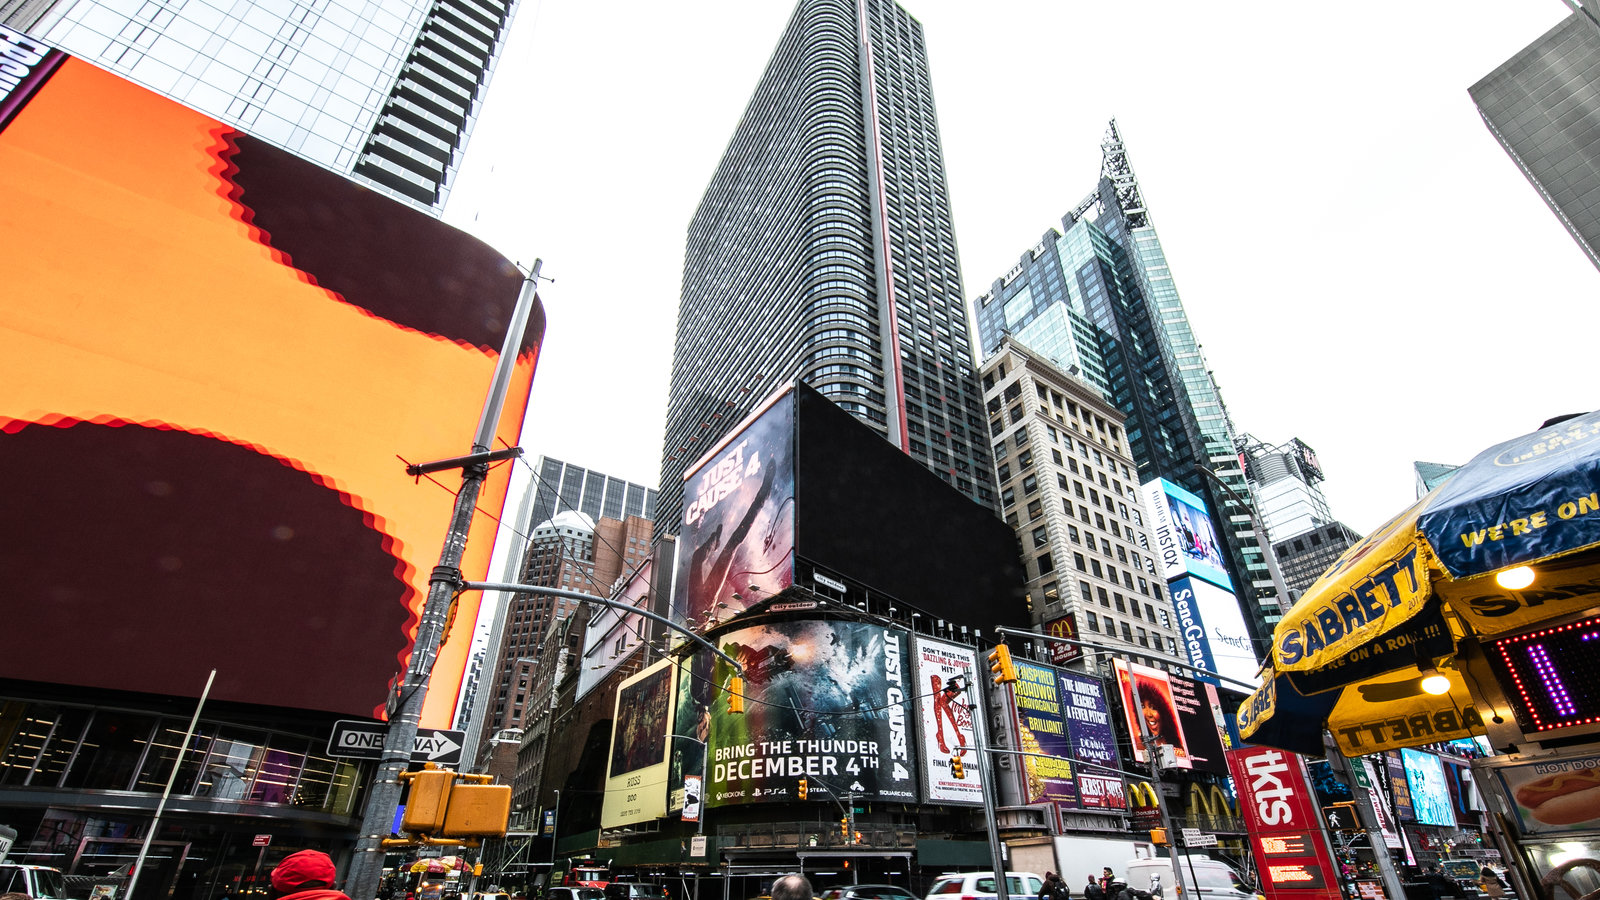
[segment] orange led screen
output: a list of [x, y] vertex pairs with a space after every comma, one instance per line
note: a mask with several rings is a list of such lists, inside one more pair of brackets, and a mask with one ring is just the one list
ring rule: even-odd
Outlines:
[[[0, 586], [7, 650], [0, 654], [0, 678], [195, 697], [215, 667], [217, 699], [363, 715], [381, 714], [389, 680], [402, 672], [460, 481], [454, 470], [418, 480], [403, 465], [467, 454], [523, 277], [488, 246], [415, 210], [77, 60], [66, 59], [0, 129]], [[423, 724], [449, 726], [478, 599], [467, 594], [435, 668]], [[485, 572], [512, 463], [503, 463], [485, 484], [462, 568], [469, 579]], [[545, 323], [534, 310], [498, 433], [503, 446], [516, 444]]]

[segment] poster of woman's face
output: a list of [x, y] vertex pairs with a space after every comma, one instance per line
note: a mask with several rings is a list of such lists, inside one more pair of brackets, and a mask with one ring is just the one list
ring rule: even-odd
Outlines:
[[1144, 735], [1149, 734], [1151, 743], [1174, 747], [1173, 765], [1180, 768], [1192, 768], [1192, 762], [1173, 698], [1171, 685], [1166, 672], [1116, 659], [1115, 665], [1125, 716], [1133, 744], [1135, 760], [1142, 763], [1149, 761]]

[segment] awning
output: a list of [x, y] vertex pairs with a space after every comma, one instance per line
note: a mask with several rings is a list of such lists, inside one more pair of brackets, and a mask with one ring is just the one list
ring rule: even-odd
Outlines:
[[[1239, 711], [1240, 733], [1246, 740], [1315, 755], [1322, 753], [1321, 727], [1327, 727], [1349, 756], [1485, 733], [1470, 690], [1450, 664], [1461, 639], [1501, 635], [1595, 605], [1600, 593], [1600, 414], [1579, 416], [1485, 450], [1433, 491], [1347, 551], [1282, 618], [1273, 635], [1267, 676]], [[1491, 574], [1522, 565], [1537, 566], [1537, 583], [1519, 591], [1500, 587]], [[1436, 695], [1422, 691], [1422, 676], [1437, 673], [1449, 679], [1449, 691]]]

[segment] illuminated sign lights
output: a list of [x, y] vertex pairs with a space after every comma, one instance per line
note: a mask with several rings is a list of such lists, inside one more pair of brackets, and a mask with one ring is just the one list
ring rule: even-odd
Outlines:
[[1600, 637], [1600, 616], [1583, 620], [1493, 642], [1489, 659], [1526, 730], [1533, 732], [1600, 724]]

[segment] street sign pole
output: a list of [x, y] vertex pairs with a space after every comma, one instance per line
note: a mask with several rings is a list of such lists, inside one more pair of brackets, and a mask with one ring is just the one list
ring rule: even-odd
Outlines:
[[[356, 900], [373, 900], [377, 893], [384, 860], [383, 839], [389, 836], [403, 788], [399, 776], [409, 764], [434, 663], [455, 594], [462, 579], [459, 570], [478, 497], [487, 474], [492, 445], [498, 426], [505, 394], [523, 342], [523, 337], [536, 297], [541, 261], [536, 260], [522, 287], [504, 341], [469, 456], [450, 462], [462, 468], [462, 480], [438, 564], [433, 570], [408, 666], [393, 703], [379, 765], [372, 781], [344, 893]], [[444, 464], [424, 467], [430, 471]]]

